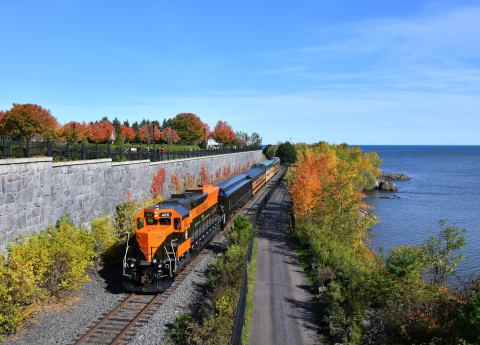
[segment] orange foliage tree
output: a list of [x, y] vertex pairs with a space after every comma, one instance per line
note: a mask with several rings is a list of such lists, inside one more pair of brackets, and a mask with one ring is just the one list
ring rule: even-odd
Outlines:
[[233, 144], [234, 143], [236, 139], [236, 135], [229, 124], [227, 122], [223, 121], [218, 121], [214, 129], [213, 135], [215, 140], [219, 143], [223, 145]]
[[0, 122], [0, 134], [8, 136], [31, 138], [32, 136], [37, 134], [54, 136], [60, 126], [56, 118], [52, 115], [50, 111], [35, 104], [18, 104], [14, 103], [11, 109], [4, 113]]
[[121, 125], [120, 128], [120, 134], [129, 142], [133, 141], [135, 138], [136, 134], [133, 128], [125, 126], [126, 125]]
[[85, 137], [87, 136], [88, 126], [85, 122], [82, 123], [74, 121], [73, 121], [66, 123], [59, 131], [59, 136], [65, 140], [71, 142], [76, 142], [80, 141]]
[[89, 141], [96, 143], [103, 143], [108, 142], [111, 138], [114, 131], [114, 127], [112, 123], [106, 120], [92, 123], [88, 126], [88, 135]]
[[331, 162], [327, 155], [314, 155], [308, 157], [295, 168], [295, 173], [291, 182], [290, 185], [289, 191], [292, 198], [295, 213], [301, 218], [305, 218], [315, 207], [320, 207], [322, 209], [323, 202], [322, 197], [324, 194], [324, 189], [332, 180]]
[[166, 172], [165, 168], [160, 168], [154, 176], [152, 180], [150, 191], [154, 198], [160, 195], [162, 196], [163, 194], [164, 185], [166, 176]]

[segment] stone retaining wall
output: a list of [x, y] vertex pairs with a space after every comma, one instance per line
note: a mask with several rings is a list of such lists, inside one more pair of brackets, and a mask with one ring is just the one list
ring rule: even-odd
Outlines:
[[262, 154], [259, 150], [246, 152], [159, 162], [141, 161], [118, 162], [112, 163], [111, 159], [107, 159], [53, 163], [51, 158], [8, 159], [0, 160], [0, 247], [4, 247], [8, 241], [20, 235], [34, 232], [53, 224], [61, 217], [64, 212], [68, 212], [75, 223], [84, 223], [104, 214], [113, 214], [116, 205], [126, 201], [130, 195], [133, 201], [153, 197], [150, 191], [153, 177], [162, 168], [165, 173], [165, 180], [162, 194], [167, 197], [173, 192], [171, 182], [174, 175], [182, 184], [188, 180], [192, 181], [196, 184], [207, 178], [212, 182], [218, 181], [248, 168], [262, 159]]

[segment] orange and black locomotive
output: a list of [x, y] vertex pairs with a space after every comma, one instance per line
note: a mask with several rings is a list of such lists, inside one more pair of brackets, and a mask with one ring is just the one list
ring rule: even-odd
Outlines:
[[218, 230], [223, 230], [227, 221], [236, 209], [240, 207], [264, 186], [275, 174], [279, 168], [279, 161], [277, 157], [254, 165], [249, 172], [237, 175], [217, 185], [202, 185], [187, 190], [180, 194], [175, 194], [169, 199], [139, 211], [135, 216], [136, 231], [134, 235], [128, 239], [123, 264], [123, 277], [124, 285], [128, 291], [151, 292], [161, 292], [168, 288], [173, 282], [175, 276], [212, 238]]

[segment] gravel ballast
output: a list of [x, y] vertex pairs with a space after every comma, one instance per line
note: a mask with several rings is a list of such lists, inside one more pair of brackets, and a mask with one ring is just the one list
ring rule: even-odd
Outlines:
[[[74, 296], [75, 300], [64, 306], [56, 306], [40, 311], [33, 316], [28, 324], [16, 334], [5, 339], [4, 344], [21, 345], [71, 344], [100, 318], [116, 306], [127, 294], [120, 288], [121, 282], [117, 279], [111, 282], [97, 275], [91, 274], [92, 281], [84, 284], [83, 288]], [[207, 282], [206, 271], [211, 259], [215, 257], [215, 251], [209, 246], [205, 255], [197, 265], [176, 288], [174, 292], [167, 298], [151, 318], [139, 328], [135, 337], [129, 341], [129, 344], [163, 344], [163, 339], [170, 323], [171, 325], [180, 313], [189, 312], [189, 306], [202, 298], [203, 288]]]
[[214, 254], [210, 249], [208, 253], [177, 287], [170, 297], [166, 300], [149, 320], [140, 328], [135, 336], [128, 343], [134, 345], [150, 345], [163, 344], [165, 339], [165, 334], [171, 324], [175, 321], [176, 317], [183, 313], [190, 313], [190, 306], [194, 304], [203, 298], [203, 288], [207, 283], [208, 279], [206, 273], [209, 263], [214, 256]]
[[85, 283], [83, 287], [74, 297], [79, 299], [64, 306], [54, 306], [51, 308], [45, 308], [37, 313], [29, 320], [30, 325], [27, 325], [16, 334], [5, 339], [5, 344], [24, 345], [41, 344], [72, 344], [77, 337], [86, 331], [93, 322], [112, 309], [119, 301], [128, 295], [118, 288], [118, 280], [110, 283], [108, 278], [106, 279], [95, 274], [90, 274], [91, 282]]

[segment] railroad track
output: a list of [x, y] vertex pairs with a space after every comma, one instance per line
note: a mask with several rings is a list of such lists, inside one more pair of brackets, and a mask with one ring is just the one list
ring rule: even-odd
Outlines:
[[[139, 328], [150, 319], [160, 306], [176, 289], [188, 275], [207, 254], [208, 250], [202, 250], [176, 277], [173, 283], [167, 290], [160, 294], [151, 295], [131, 293], [101, 319], [95, 324], [90, 327], [88, 331], [76, 340], [73, 344], [77, 345], [84, 344], [113, 344], [111, 345], [127, 344], [136, 334]], [[248, 216], [251, 215], [256, 205], [273, 183], [280, 175], [283, 170], [280, 170], [264, 189], [251, 200], [230, 219], [233, 220], [237, 214], [244, 213]], [[213, 242], [218, 234], [211, 240]], [[230, 221], [227, 226], [231, 224]]]
[[139, 328], [155, 313], [158, 308], [176, 289], [176, 288], [208, 253], [207, 251], [203, 250], [177, 275], [171, 287], [161, 294], [152, 295], [131, 293], [97, 323], [90, 328], [86, 333], [73, 343], [76, 344], [128, 344], [131, 339], [135, 336]]

